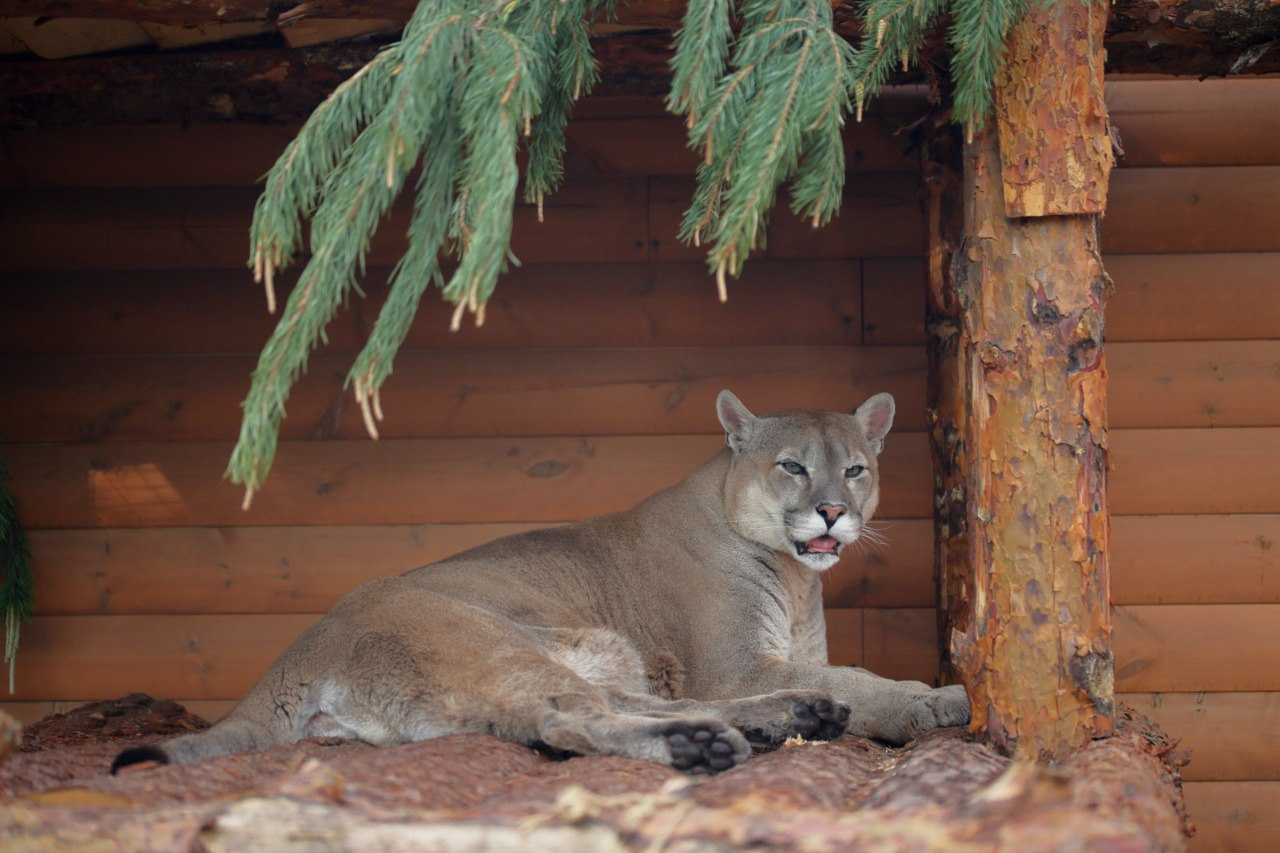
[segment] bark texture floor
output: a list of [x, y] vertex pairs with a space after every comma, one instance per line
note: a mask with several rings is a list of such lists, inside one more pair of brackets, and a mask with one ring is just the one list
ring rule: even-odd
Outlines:
[[1093, 743], [1053, 770], [1011, 763], [953, 729], [938, 731], [899, 750], [851, 736], [832, 743], [789, 745], [708, 780], [694, 783], [666, 767], [615, 757], [577, 757], [562, 761], [485, 735], [463, 735], [380, 749], [348, 741], [315, 739], [288, 747], [108, 776], [109, 761], [122, 747], [198, 729], [208, 724], [173, 703], [132, 696], [48, 718], [24, 729], [22, 746], [0, 765], [0, 849], [315, 850], [674, 850], [749, 846], [814, 850], [1041, 849], [1178, 850], [1187, 832], [1175, 746], [1146, 718], [1123, 712], [1118, 736]]

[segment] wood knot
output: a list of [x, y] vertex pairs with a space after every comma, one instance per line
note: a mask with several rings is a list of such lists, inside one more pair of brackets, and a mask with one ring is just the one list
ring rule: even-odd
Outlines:
[[535, 464], [526, 470], [526, 475], [535, 478], [548, 478], [557, 476], [565, 472], [568, 468], [567, 464], [559, 460], [549, 459]]

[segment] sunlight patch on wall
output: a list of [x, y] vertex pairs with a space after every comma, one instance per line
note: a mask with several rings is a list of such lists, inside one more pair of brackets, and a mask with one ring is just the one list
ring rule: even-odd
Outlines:
[[172, 486], [154, 462], [135, 465], [123, 465], [100, 469], [90, 468], [89, 481], [95, 513], [101, 525], [151, 525], [184, 522], [189, 514], [181, 496]]

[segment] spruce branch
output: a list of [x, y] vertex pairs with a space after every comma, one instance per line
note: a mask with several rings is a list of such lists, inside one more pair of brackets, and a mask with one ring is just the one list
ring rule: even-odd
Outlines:
[[965, 126], [970, 137], [975, 130], [981, 130], [993, 102], [994, 81], [1002, 66], [1007, 36], [1013, 26], [1027, 11], [1027, 0], [1001, 0], [995, 3], [984, 0], [954, 0], [952, 11], [954, 22], [948, 38], [954, 52], [951, 67], [955, 87], [953, 102], [956, 120]]
[[781, 184], [790, 183], [791, 209], [819, 228], [837, 214], [844, 185], [844, 155], [840, 132], [851, 109], [860, 121], [865, 107], [899, 67], [905, 71], [918, 60], [922, 48], [945, 14], [951, 16], [952, 73], [955, 84], [954, 119], [971, 130], [981, 127], [990, 109], [995, 78], [1001, 68], [1007, 35], [1032, 0], [864, 0], [857, 6], [864, 22], [856, 49], [835, 33], [827, 0], [737, 0], [740, 32], [732, 37], [727, 0], [690, 0], [671, 64], [674, 75], [668, 108], [686, 116], [690, 145], [703, 154], [692, 205], [685, 214], [680, 235], [688, 243], [710, 242], [708, 257], [722, 300], [726, 297], [725, 275], [738, 275], [750, 251], [763, 247], [767, 217]]
[[[301, 251], [303, 220], [310, 219], [311, 254], [253, 373], [239, 435], [225, 476], [246, 488], [245, 509], [261, 486], [273, 462], [288, 396], [336, 310], [356, 284], [378, 225], [402, 191], [408, 174], [421, 163], [407, 252], [392, 271], [391, 290], [368, 341], [347, 375], [368, 432], [377, 439], [381, 391], [422, 297], [433, 281], [456, 306], [453, 329], [468, 310], [482, 323], [485, 304], [509, 261], [513, 210], [519, 178], [516, 155], [521, 139], [527, 139], [530, 155], [525, 196], [539, 204], [561, 181], [564, 129], [573, 101], [588, 91], [597, 77], [589, 40], [591, 22], [612, 10], [613, 0], [434, 0], [418, 4], [399, 42], [387, 48], [321, 105], [268, 173], [251, 229], [251, 267], [267, 289], [269, 308], [274, 312], [273, 277]], [[441, 258], [452, 254], [458, 264], [447, 282], [441, 272]]]
[[15, 687], [16, 655], [18, 651], [21, 625], [30, 619], [34, 612], [34, 596], [29, 544], [17, 514], [17, 504], [9, 489], [9, 472], [0, 462], [0, 568], [4, 574], [3, 583], [0, 587], [0, 611], [3, 615], [5, 641], [3, 658], [9, 667], [9, 692], [13, 694]]
[[727, 72], [722, 57], [719, 81], [712, 86], [705, 82], [713, 76], [703, 57], [719, 57], [721, 30], [702, 22], [722, 20], [718, 9], [705, 8], [717, 0], [692, 0], [672, 68], [685, 76], [684, 90], [676, 89], [669, 104], [687, 115], [692, 145], [704, 152], [693, 203], [684, 220], [681, 238], [698, 243], [710, 241], [709, 264], [715, 274], [721, 300], [727, 298], [725, 274], [738, 275], [750, 251], [762, 245], [767, 217], [781, 184], [797, 177], [792, 194], [793, 208], [817, 222], [825, 222], [837, 209], [844, 179], [842, 147], [834, 164], [807, 151], [831, 152], [830, 139], [837, 138], [849, 105], [853, 53], [833, 29], [830, 4], [824, 0], [744, 0], [737, 9], [742, 28], [730, 51]]
[[732, 37], [730, 0], [707, 0], [688, 3], [682, 28], [677, 33], [674, 40], [674, 52], [670, 65], [673, 73], [671, 89], [666, 102], [668, 110], [674, 113], [687, 115], [687, 125], [692, 128], [719, 80], [728, 57]]

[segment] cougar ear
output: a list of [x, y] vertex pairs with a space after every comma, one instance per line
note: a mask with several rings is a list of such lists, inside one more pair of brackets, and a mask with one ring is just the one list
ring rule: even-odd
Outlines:
[[895, 405], [892, 396], [887, 393], [880, 393], [871, 397], [855, 410], [853, 415], [862, 430], [874, 453], [879, 454], [883, 447], [884, 438], [891, 428], [895, 412]]
[[738, 452], [749, 437], [757, 419], [732, 392], [726, 389], [721, 391], [717, 398], [716, 405], [717, 414], [726, 434], [726, 443], [734, 452]]

